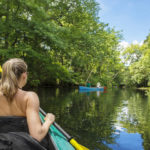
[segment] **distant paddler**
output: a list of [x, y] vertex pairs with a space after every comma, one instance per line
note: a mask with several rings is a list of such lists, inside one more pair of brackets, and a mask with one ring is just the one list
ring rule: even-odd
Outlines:
[[100, 82], [97, 83], [97, 88], [100, 88], [101, 86]]
[[87, 87], [91, 87], [91, 85], [90, 81], [87, 81], [86, 85]]

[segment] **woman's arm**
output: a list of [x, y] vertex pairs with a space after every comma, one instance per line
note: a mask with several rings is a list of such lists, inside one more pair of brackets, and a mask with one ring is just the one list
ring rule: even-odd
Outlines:
[[45, 118], [45, 121], [42, 125], [41, 122], [39, 115], [39, 99], [36, 93], [32, 92], [28, 92], [27, 101], [26, 115], [27, 119], [28, 126], [30, 135], [34, 138], [38, 140], [39, 141], [41, 141], [46, 135], [49, 129], [50, 125], [54, 122], [55, 118], [54, 114], [48, 113]]

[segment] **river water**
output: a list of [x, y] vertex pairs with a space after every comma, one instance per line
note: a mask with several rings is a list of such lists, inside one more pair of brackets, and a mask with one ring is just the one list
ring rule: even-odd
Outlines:
[[112, 89], [102, 92], [89, 92], [81, 93], [76, 89], [65, 89], [41, 88], [37, 91], [40, 98], [41, 107], [47, 112], [51, 112], [55, 114], [56, 118], [56, 122], [60, 125], [81, 144], [93, 150], [150, 150], [150, 97], [145, 95], [145, 93], [140, 91], [129, 89], [120, 89], [116, 88]]

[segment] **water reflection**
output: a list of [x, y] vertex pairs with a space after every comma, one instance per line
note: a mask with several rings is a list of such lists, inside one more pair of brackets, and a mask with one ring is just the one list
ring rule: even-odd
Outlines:
[[137, 91], [121, 89], [117, 89], [109, 90], [105, 93], [100, 92], [100, 93], [95, 92], [83, 93], [79, 93], [77, 89], [54, 89], [46, 88], [44, 89], [39, 89], [38, 92], [40, 97], [41, 105], [47, 112], [53, 112], [56, 116], [56, 121], [67, 131], [77, 139], [82, 144], [87, 146], [92, 150], [107, 150], [111, 149], [116, 150], [128, 150], [132, 149], [141, 150], [143, 149], [146, 150], [150, 149], [150, 143], [149, 145], [150, 137], [150, 103], [150, 99], [142, 93]]

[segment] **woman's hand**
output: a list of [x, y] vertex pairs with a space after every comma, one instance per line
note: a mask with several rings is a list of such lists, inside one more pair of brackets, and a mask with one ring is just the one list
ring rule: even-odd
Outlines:
[[50, 121], [51, 123], [52, 124], [55, 120], [55, 115], [54, 115], [51, 113], [47, 113], [46, 117], [43, 119], [46, 121]]

